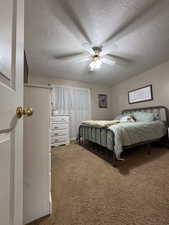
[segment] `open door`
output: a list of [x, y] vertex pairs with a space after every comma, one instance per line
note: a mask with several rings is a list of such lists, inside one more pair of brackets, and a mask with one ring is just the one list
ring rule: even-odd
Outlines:
[[23, 105], [23, 71], [24, 49], [24, 0], [0, 0], [0, 72], [0, 225], [23, 225], [22, 212], [23, 208], [22, 204], [23, 200], [22, 193], [23, 195], [23, 177], [22, 173], [23, 169], [23, 129], [22, 131], [23, 123], [22, 118], [19, 119], [16, 114], [16, 108]]
[[29, 85], [25, 85], [24, 92], [24, 103], [26, 108], [29, 104], [34, 108], [34, 113], [32, 117], [24, 119], [24, 151], [23, 158], [24, 164], [23, 168], [24, 174], [23, 182], [24, 186], [23, 203], [23, 216], [24, 224], [26, 224], [40, 218], [51, 214], [52, 205], [51, 198], [51, 158], [50, 127], [51, 103], [50, 98], [51, 90], [49, 87], [33, 85], [27, 84]]

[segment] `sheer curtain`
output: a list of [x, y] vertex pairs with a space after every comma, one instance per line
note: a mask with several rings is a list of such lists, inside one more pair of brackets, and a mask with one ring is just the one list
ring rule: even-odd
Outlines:
[[51, 86], [53, 87], [52, 94], [52, 101], [53, 109], [57, 111], [58, 111], [59, 114], [69, 114], [70, 116], [70, 138], [72, 139], [76, 139], [78, 134], [78, 128], [81, 122], [82, 121], [91, 119], [91, 104], [90, 100], [91, 98], [90, 93], [90, 89], [86, 88], [62, 87], [64, 86]]

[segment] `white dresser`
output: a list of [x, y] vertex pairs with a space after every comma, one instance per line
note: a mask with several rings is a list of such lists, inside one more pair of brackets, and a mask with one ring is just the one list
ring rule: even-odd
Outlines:
[[53, 146], [66, 145], [70, 143], [69, 132], [69, 115], [63, 115], [57, 114], [59, 115], [53, 115], [51, 118], [51, 146]]

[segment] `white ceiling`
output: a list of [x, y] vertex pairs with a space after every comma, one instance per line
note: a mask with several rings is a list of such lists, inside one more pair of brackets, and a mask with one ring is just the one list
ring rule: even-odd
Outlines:
[[[77, 80], [81, 81], [108, 84], [112, 84], [120, 81], [126, 79], [131, 76], [136, 75], [148, 69], [169, 59], [169, 0], [27, 0], [25, 3], [25, 46], [30, 74], [37, 76], [47, 76], [58, 79]], [[85, 43], [89, 43], [93, 46], [97, 46], [104, 45], [106, 49], [112, 53], [126, 58], [132, 60], [130, 64], [121, 66], [116, 64], [113, 66], [104, 64], [100, 69], [94, 72], [88, 72], [88, 61], [81, 62], [60, 60], [56, 60], [56, 56], [65, 55], [74, 53], [83, 52]]]

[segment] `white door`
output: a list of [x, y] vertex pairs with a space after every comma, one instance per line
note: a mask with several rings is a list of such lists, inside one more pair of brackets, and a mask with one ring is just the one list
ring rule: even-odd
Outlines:
[[29, 85], [24, 88], [24, 103], [26, 107], [30, 105], [34, 108], [34, 113], [32, 117], [28, 118], [24, 118], [24, 155], [23, 159], [24, 163], [23, 169], [24, 173], [23, 180], [24, 187], [23, 202], [23, 216], [24, 224], [31, 222], [41, 217], [51, 214], [51, 175], [51, 163], [50, 140], [50, 116], [51, 112], [50, 107], [50, 89], [46, 87], [47, 88], [34, 85]]
[[23, 124], [22, 118], [18, 119], [16, 116], [16, 108], [23, 105], [23, 76], [24, 30], [24, 0], [0, 0], [0, 225], [22, 225], [22, 204], [23, 198], [22, 196], [23, 192], [22, 188], [23, 178], [22, 174], [23, 170], [22, 168], [23, 158], [23, 138], [22, 134], [23, 132], [22, 128]]

